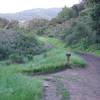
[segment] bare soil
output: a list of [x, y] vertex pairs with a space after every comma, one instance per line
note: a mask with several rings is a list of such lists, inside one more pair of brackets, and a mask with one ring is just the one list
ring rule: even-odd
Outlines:
[[83, 69], [82, 68], [72, 69], [68, 69], [64, 71], [53, 74], [42, 76], [38, 76], [46, 79], [48, 79], [44, 81], [44, 96], [43, 100], [61, 100], [61, 98], [60, 98], [62, 94], [58, 96], [55, 82], [51, 81], [53, 80], [57, 80], [55, 79], [57, 78], [62, 82], [64, 87], [65, 87], [65, 89], [69, 91], [70, 95], [70, 100], [100, 100], [100, 57], [97, 57], [93, 55], [89, 54], [80, 53], [80, 54], [83, 58], [84, 59], [85, 59], [87, 63], [87, 67]]

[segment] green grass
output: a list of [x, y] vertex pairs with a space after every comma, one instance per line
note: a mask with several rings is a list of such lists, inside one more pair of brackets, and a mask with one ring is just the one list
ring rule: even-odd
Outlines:
[[53, 46], [55, 47], [53, 48], [63, 48], [64, 50], [65, 46], [65, 45], [62, 41], [55, 38], [43, 37], [38, 37], [39, 40], [46, 43], [46, 42], [52, 45]]
[[13, 66], [2, 66], [2, 64], [0, 64], [0, 100], [41, 100], [42, 94], [42, 81], [38, 80], [34, 78], [32, 78], [25, 76], [20, 73], [18, 73], [18, 69], [17, 69]]
[[100, 50], [96, 50], [93, 52], [91, 52], [97, 56], [100, 56]]
[[61, 48], [60, 50], [60, 48], [58, 49], [54, 48], [56, 49], [52, 49], [45, 53], [40, 55], [34, 56], [34, 59], [28, 63], [24, 64], [14, 64], [8, 65], [8, 68], [10, 68], [14, 71], [16, 70], [18, 72], [27, 72], [42, 73], [49, 73], [54, 72], [67, 68], [83, 67], [86, 65], [85, 61], [77, 55], [76, 56], [73, 52], [72, 54], [70, 64], [67, 63], [66, 52], [66, 50]]
[[[41, 100], [43, 94], [42, 93], [43, 89], [42, 84], [42, 80], [26, 76], [23, 74], [20, 73], [22, 72], [26, 72], [43, 73], [49, 73], [64, 69], [69, 67], [70, 66], [71, 68], [80, 67], [84, 67], [86, 63], [85, 62], [84, 60], [77, 55], [76, 55], [72, 53], [70, 64], [67, 63], [66, 54], [66, 53], [68, 50], [65, 46], [63, 42], [59, 40], [52, 38], [42, 37], [38, 37], [39, 40], [43, 42], [48, 43], [54, 47], [52, 48], [46, 52], [39, 55], [34, 56], [32, 61], [29, 62], [24, 64], [7, 64], [7, 61], [1, 61], [0, 64], [0, 100]], [[63, 93], [65, 97], [65, 89]]]
[[75, 54], [74, 53], [71, 59], [72, 64], [72, 68], [78, 67], [77, 68], [79, 67], [84, 68], [86, 66], [86, 62], [79, 56]]
[[1, 80], [0, 81], [0, 100], [33, 100], [31, 99], [36, 100], [42, 100], [40, 99], [42, 96], [42, 91], [40, 82], [35, 79], [33, 79], [33, 80], [21, 75], [16, 74], [14, 75], [8, 76], [4, 78]]
[[65, 55], [66, 55], [66, 50], [64, 49], [53, 49], [48, 52], [46, 52], [46, 54], [39, 55], [34, 57], [34, 60], [25, 67], [24, 68], [23, 70], [28, 72], [41, 73], [47, 73], [54, 72], [67, 68], [83, 67], [86, 65], [85, 61], [77, 55], [76, 55], [72, 53], [70, 64], [67, 63], [67, 59]]
[[[95, 44], [93, 45], [87, 47], [89, 48], [83, 48], [84, 49], [80, 48], [80, 46], [81, 45], [79, 45], [75, 47], [70, 47], [70, 48], [73, 52], [77, 52], [77, 51], [86, 53], [93, 54], [100, 57], [100, 52], [99, 47]], [[82, 47], [82, 44], [81, 46]]]

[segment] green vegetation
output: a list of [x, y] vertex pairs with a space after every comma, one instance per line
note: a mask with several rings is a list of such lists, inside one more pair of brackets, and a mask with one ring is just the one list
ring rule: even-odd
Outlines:
[[57, 19], [64, 21], [69, 20], [71, 18], [76, 17], [76, 14], [74, 10], [65, 6], [59, 14], [58, 13]]
[[[51, 73], [55, 72], [60, 71], [66, 68], [84, 68], [86, 64], [86, 63], [81, 57], [74, 53], [72, 52], [77, 51], [88, 52], [96, 54], [98, 56], [100, 56], [100, 8], [100, 1], [98, 0], [83, 0], [80, 4], [74, 5], [74, 6], [70, 8], [64, 7], [57, 17], [49, 21], [44, 19], [33, 19], [27, 22], [26, 22], [21, 26], [18, 25], [18, 21], [9, 21], [5, 19], [1, 18], [0, 19], [0, 100], [41, 100], [43, 93], [42, 80], [30, 77], [27, 76], [26, 73], [32, 73], [32, 75], [41, 74]], [[58, 84], [57, 85], [59, 93], [60, 94], [62, 94], [62, 100], [69, 100], [69, 93], [61, 86], [64, 85], [58, 81], [60, 80], [57, 80]], [[71, 58], [69, 63], [68, 64], [66, 54], [67, 52], [71, 52]]]
[[[70, 68], [74, 68], [78, 66], [79, 67], [84, 67], [86, 63], [85, 63], [83, 59], [82, 59], [78, 56], [74, 54], [72, 54], [70, 65], [68, 64], [67, 65], [67, 60], [65, 54], [66, 56], [66, 51], [65, 44], [61, 41], [57, 39], [44, 37], [37, 37], [41, 42], [48, 43], [53, 47], [49, 49], [49, 50], [41, 54], [33, 56], [33, 59], [29, 61], [28, 62], [23, 64], [13, 63], [9, 63], [9, 60], [3, 61], [0, 62], [0, 100], [27, 100], [32, 99], [37, 100], [41, 100], [42, 96], [43, 96], [42, 91], [43, 91], [42, 82], [40, 79], [33, 78], [26, 76], [23, 74], [20, 73], [22, 72], [30, 72], [38, 74], [39, 73], [48, 73], [62, 70], [63, 69], [68, 68], [70, 66]], [[67, 96], [66, 94], [66, 90], [63, 90], [63, 87], [60, 92], [63, 94], [62, 99], [63, 100], [63, 98], [69, 98], [69, 93]], [[19, 57], [15, 58], [18, 60], [19, 60]]]
[[100, 16], [100, 9], [99, 11], [100, 5], [100, 4], [99, 0], [95, 1], [96, 0], [83, 0], [80, 4], [74, 5], [74, 6], [70, 8], [64, 7], [60, 13], [59, 13], [57, 17], [51, 20], [49, 25], [47, 29], [46, 28], [45, 33], [49, 33], [47, 35], [50, 37], [55, 37], [60, 39], [63, 40], [66, 45], [66, 47], [70, 47], [70, 48], [85, 52], [95, 52], [100, 50], [100, 19], [99, 14]]
[[48, 51], [42, 54], [35, 56], [34, 57], [33, 61], [29, 62], [31, 63], [25, 64], [25, 68], [24, 66], [23, 71], [37, 73], [48, 73], [57, 71], [67, 68], [73, 68], [78, 66], [79, 67], [85, 67], [86, 63], [83, 59], [79, 57], [79, 56], [72, 53], [71, 61], [70, 64], [67, 64], [67, 60], [66, 56], [67, 50], [68, 49], [64, 48], [64, 44], [60, 41], [56, 39], [52, 38], [49, 38], [45, 37], [47, 38], [41, 37], [38, 38], [41, 40], [47, 42], [49, 42], [49, 44], [53, 45], [53, 48], [52, 48]]
[[[11, 58], [11, 61], [13, 58], [13, 62], [24, 62], [23, 58], [24, 59], [25, 58], [29, 59], [27, 58], [31, 58], [31, 56], [38, 54], [39, 54], [44, 51], [43, 44], [38, 41], [34, 35], [26, 35], [25, 31], [26, 32], [25, 30], [24, 33], [22, 29], [21, 32], [19, 28], [19, 30], [15, 30], [9, 29], [11, 30], [1, 30], [0, 33], [1, 38], [0, 39], [0, 59], [2, 60], [6, 59]], [[21, 58], [21, 61], [16, 61], [18, 57]]]
[[34, 57], [34, 61], [31, 63], [34, 63], [25, 68], [26, 71], [30, 71], [35, 73], [39, 73], [37, 72], [42, 73], [48, 73], [58, 71], [62, 69], [68, 68], [72, 68], [72, 65], [74, 67], [78, 66], [79, 67], [84, 67], [86, 63], [85, 63], [83, 59], [82, 59], [76, 55], [72, 54], [71, 63], [71, 65], [67, 64], [67, 59], [65, 55], [66, 54], [66, 50], [60, 50], [62, 49], [57, 50], [56, 49], [52, 50], [43, 55], [36, 56]]
[[100, 56], [100, 50], [96, 50], [98, 51], [95, 51], [95, 54], [98, 56]]
[[98, 0], [87, 0], [87, 4], [88, 2], [87, 7], [88, 5], [90, 9], [91, 8], [90, 12], [90, 16], [91, 16], [93, 22], [92, 26], [93, 30], [97, 31], [96, 32], [96, 43], [100, 43], [100, 15], [99, 17], [100, 13], [100, 1]]
[[24, 72], [22, 71], [26, 72], [41, 73], [48, 73], [52, 72], [59, 71], [66, 68], [73, 68], [78, 66], [79, 67], [84, 67], [86, 64], [84, 60], [77, 55], [72, 53], [71, 60], [70, 64], [67, 64], [67, 60], [66, 55], [68, 49], [64, 48], [64, 46], [63, 42], [62, 42], [58, 40], [53, 38], [49, 38], [39, 37], [39, 41], [40, 39], [43, 43], [43, 41], [47, 43], [47, 42], [51, 45], [53, 45], [53, 47], [46, 52], [43, 53], [39, 55], [34, 56], [33, 58], [34, 59], [24, 64], [10, 64], [8, 62], [5, 64], [5, 61], [4, 64], [5, 65], [8, 64], [10, 65], [6, 65], [9, 67], [12, 67], [16, 69], [21, 72]]
[[63, 41], [55, 38], [45, 37], [38, 37], [39, 40], [43, 42], [48, 43], [55, 48], [59, 48], [64, 49], [65, 47], [65, 45]]
[[3, 63], [0, 63], [0, 100], [27, 100], [31, 99], [36, 100], [41, 100], [42, 94], [42, 81], [38, 80], [37, 79], [28, 77], [23, 75], [17, 72], [19, 71], [13, 66], [15, 65], [11, 66], [3, 65]]

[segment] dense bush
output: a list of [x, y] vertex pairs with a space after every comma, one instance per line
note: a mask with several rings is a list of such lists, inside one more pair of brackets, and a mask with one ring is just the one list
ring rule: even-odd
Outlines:
[[[95, 38], [96, 35], [94, 31], [93, 33], [92, 27], [91, 29], [92, 22], [91, 18], [89, 16], [85, 15], [86, 16], [80, 16], [77, 18], [73, 18], [67, 21], [62, 22], [64, 23], [58, 24], [57, 24], [54, 26], [51, 25], [46, 31], [47, 34], [48, 32], [49, 36], [53, 36], [64, 40], [68, 46], [71, 46], [77, 44], [79, 45], [79, 42], [81, 46], [82, 44], [81, 42], [83, 41], [84, 43], [83, 44], [91, 45], [91, 44], [95, 43], [96, 39], [95, 40], [96, 36]], [[82, 46], [85, 47], [87, 46]]]
[[63, 21], [69, 20], [71, 18], [76, 17], [76, 13], [75, 10], [74, 10], [71, 8], [69, 8], [65, 6], [62, 10], [58, 15], [57, 18], [60, 19], [58, 20], [63, 19]]
[[89, 13], [91, 17], [93, 22], [92, 25], [93, 30], [96, 31], [96, 43], [100, 43], [100, 0], [87, 0], [85, 1], [87, 5], [87, 8], [91, 8], [91, 10], [87, 13]]
[[0, 19], [0, 28], [5, 28], [6, 26], [9, 22], [7, 19], [1, 18]]
[[8, 55], [15, 54], [19, 54], [17, 55], [16, 55], [15, 59], [17, 59], [19, 57], [20, 59], [19, 55], [22, 55], [26, 57], [31, 58], [30, 56], [33, 55], [38, 54], [43, 51], [42, 44], [37, 40], [35, 36], [26, 35], [23, 33], [20, 32], [22, 31], [11, 30], [11, 29], [9, 30], [2, 30], [0, 33], [0, 59], [8, 58], [10, 56]]
[[[85, 37], [88, 37], [89, 38], [91, 34], [92, 30], [89, 28], [91, 27], [89, 27], [84, 23], [80, 22], [76, 22], [73, 26], [74, 27], [69, 29], [70, 33], [68, 36], [66, 36], [67, 43], [71, 44], [69, 45], [76, 43], [78, 43], [80, 40], [81, 39]], [[89, 42], [89, 41], [88, 40], [88, 42]]]
[[52, 19], [49, 23], [49, 25], [47, 29], [45, 30], [45, 34], [46, 32], [48, 36], [53, 37], [59, 38], [65, 41], [68, 47], [69, 46], [76, 48], [79, 48], [83, 50], [87, 50], [93, 45], [95, 45], [95, 50], [98, 49], [98, 50], [100, 49], [97, 45], [97, 44], [100, 45], [100, 15], [99, 17], [100, 13], [100, 1], [98, 0], [81, 0], [83, 1], [79, 4], [77, 4], [70, 8], [64, 7], [60, 13], [59, 13], [57, 17]]
[[10, 21], [4, 18], [0, 18], [0, 29], [9, 29], [18, 27], [19, 23], [17, 20], [12, 20]]
[[25, 63], [24, 57], [18, 54], [13, 54], [9, 56], [9, 60], [10, 59], [12, 63]]

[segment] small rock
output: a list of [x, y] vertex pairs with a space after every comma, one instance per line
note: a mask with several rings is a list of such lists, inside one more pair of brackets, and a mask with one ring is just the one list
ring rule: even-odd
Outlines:
[[49, 87], [51, 85], [47, 84], [49, 83], [45, 81], [43, 84], [44, 87]]

